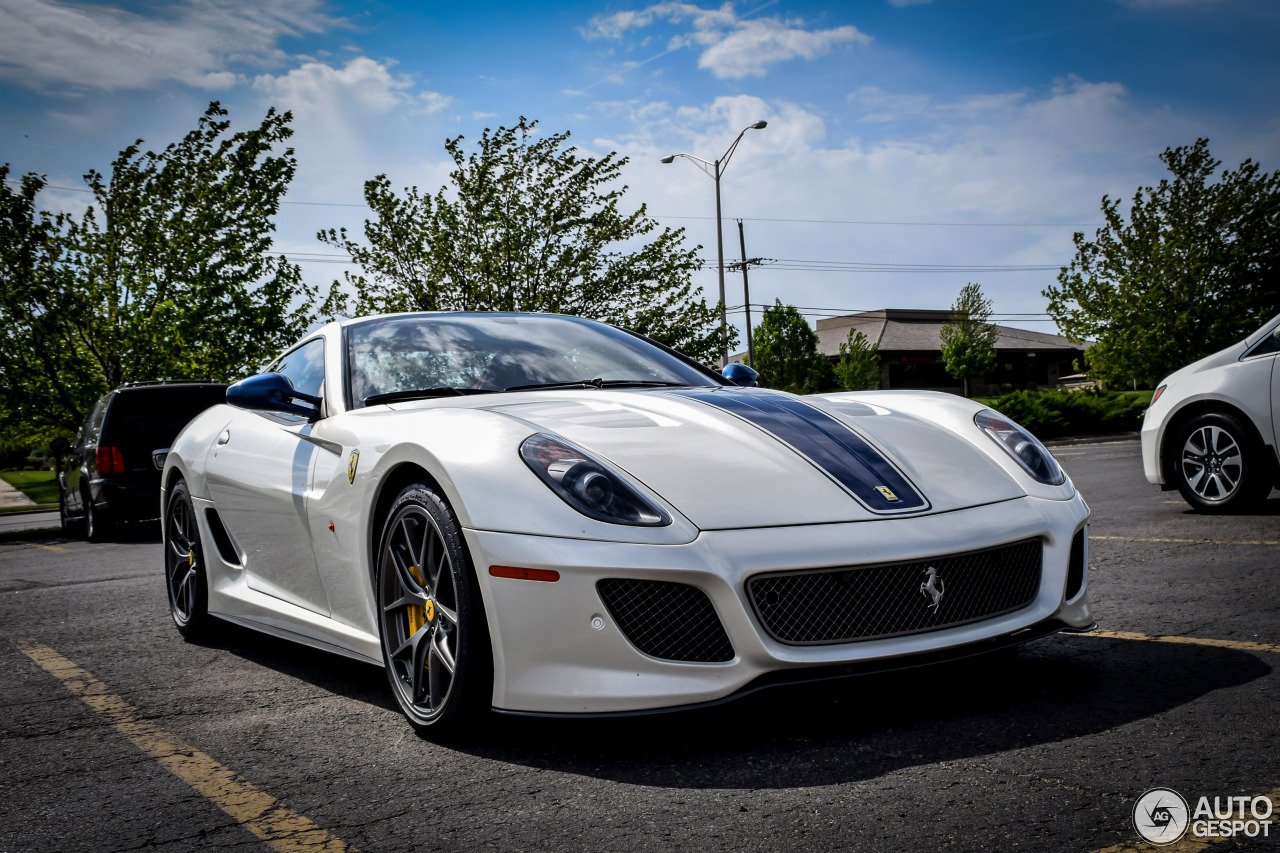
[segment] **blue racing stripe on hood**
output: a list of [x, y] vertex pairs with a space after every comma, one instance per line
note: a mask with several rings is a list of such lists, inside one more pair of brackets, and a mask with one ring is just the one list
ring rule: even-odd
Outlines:
[[[878, 512], [897, 512], [927, 508], [928, 503], [897, 469], [874, 448], [843, 424], [825, 413], [787, 395], [751, 389], [701, 390], [689, 389], [674, 393], [730, 412], [752, 423], [798, 451], [853, 494], [869, 508]], [[881, 490], [886, 487], [896, 500], [891, 500]]]

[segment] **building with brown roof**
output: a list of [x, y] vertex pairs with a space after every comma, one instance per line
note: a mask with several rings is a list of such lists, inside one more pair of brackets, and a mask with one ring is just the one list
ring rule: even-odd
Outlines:
[[[861, 331], [879, 350], [881, 365], [880, 389], [923, 389], [959, 392], [962, 384], [946, 372], [941, 352], [941, 329], [950, 322], [951, 312], [946, 310], [884, 309], [818, 320], [816, 328], [820, 352], [832, 361], [838, 359], [840, 344], [846, 341], [851, 329]], [[1088, 344], [1075, 344], [1063, 336], [996, 325], [999, 335], [996, 342], [997, 362], [995, 371], [980, 380], [970, 380], [970, 392], [977, 394], [998, 392], [1000, 385], [1052, 387], [1060, 378], [1078, 372], [1074, 363], [1081, 359]]]

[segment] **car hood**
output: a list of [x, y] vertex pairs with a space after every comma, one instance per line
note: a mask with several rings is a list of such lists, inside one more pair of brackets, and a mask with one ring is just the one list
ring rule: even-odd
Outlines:
[[[702, 530], [857, 521], [945, 512], [1024, 496], [1025, 492], [999, 465], [967, 438], [915, 416], [881, 406], [852, 401], [832, 402], [760, 389], [710, 388], [666, 391], [559, 391], [555, 397], [484, 407], [564, 438], [618, 466], [664, 499]], [[879, 488], [889, 489], [892, 501]]]

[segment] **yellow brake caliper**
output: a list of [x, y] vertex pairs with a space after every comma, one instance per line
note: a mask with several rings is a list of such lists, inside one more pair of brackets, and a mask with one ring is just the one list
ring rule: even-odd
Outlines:
[[[424, 606], [410, 605], [407, 608], [407, 612], [409, 624], [409, 636], [412, 636], [426, 624], [427, 619]], [[417, 582], [425, 587], [425, 582], [420, 572], [416, 566], [409, 566], [409, 572]]]

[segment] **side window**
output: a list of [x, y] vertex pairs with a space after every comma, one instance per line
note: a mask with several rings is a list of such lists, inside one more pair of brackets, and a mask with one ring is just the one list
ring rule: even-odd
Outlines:
[[302, 393], [317, 396], [323, 396], [324, 368], [324, 339], [315, 339], [288, 353], [279, 360], [272, 370], [289, 378], [296, 390]]
[[113, 395], [108, 394], [98, 401], [85, 426], [82, 431], [82, 435], [85, 446], [96, 446], [103, 424], [108, 406]]
[[1245, 357], [1273, 354], [1280, 351], [1280, 329], [1257, 343], [1250, 351], [1245, 354]]

